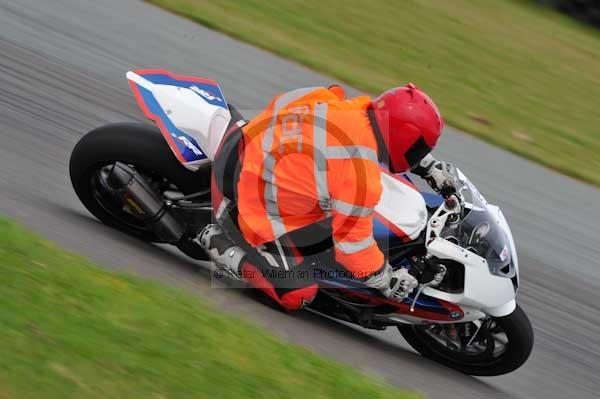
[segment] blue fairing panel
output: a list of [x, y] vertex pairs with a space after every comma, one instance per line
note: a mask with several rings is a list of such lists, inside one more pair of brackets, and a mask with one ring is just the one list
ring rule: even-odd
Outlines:
[[159, 73], [138, 73], [153, 84], [162, 84], [190, 89], [198, 93], [204, 100], [213, 105], [228, 109], [228, 105], [222, 92], [216, 82], [201, 78], [184, 78], [186, 77], [176, 78], [163, 73], [157, 74]]
[[374, 218], [373, 221], [374, 232], [374, 236], [380, 249], [384, 251], [395, 244], [402, 243], [402, 239], [394, 234], [390, 229], [381, 222]]
[[[384, 250], [392, 246], [403, 243], [403, 238], [397, 236], [386, 224], [374, 217], [373, 222], [374, 236], [380, 248]], [[424, 200], [426, 205], [431, 208], [438, 208], [443, 202], [443, 198], [439, 195], [431, 192], [419, 191]], [[411, 183], [412, 183], [411, 179], [405, 174], [400, 176]], [[404, 211], [399, 207], [398, 212]]]
[[443, 197], [437, 194], [429, 192], [421, 192], [422, 197], [423, 196], [427, 206], [431, 208], [438, 208], [444, 201]]

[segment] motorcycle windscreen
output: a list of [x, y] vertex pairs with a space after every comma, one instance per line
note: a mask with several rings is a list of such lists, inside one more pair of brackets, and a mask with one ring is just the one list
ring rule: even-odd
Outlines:
[[462, 194], [466, 214], [458, 225], [448, 226], [441, 233], [443, 237], [456, 243], [468, 250], [482, 257], [486, 260], [490, 273], [510, 278], [515, 277], [516, 269], [512, 259], [512, 254], [514, 247], [506, 231], [501, 225], [501, 221], [497, 212], [492, 210], [477, 188], [458, 168], [456, 171], [458, 179], [455, 183], [458, 191]]
[[129, 83], [139, 105], [146, 116], [157, 124], [177, 159], [187, 168], [191, 170], [196, 170], [203, 164], [209, 163], [213, 159], [219, 144], [229, 124], [231, 117], [227, 103], [220, 88], [217, 83], [209, 79], [177, 75], [165, 70], [138, 70], [127, 72]]

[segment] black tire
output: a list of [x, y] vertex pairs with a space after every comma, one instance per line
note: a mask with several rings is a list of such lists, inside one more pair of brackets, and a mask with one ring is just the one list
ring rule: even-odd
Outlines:
[[530, 355], [534, 344], [534, 336], [531, 322], [523, 310], [517, 305], [516, 309], [509, 315], [494, 319], [505, 332], [508, 339], [508, 347], [505, 352], [493, 360], [489, 359], [482, 360], [472, 359], [468, 362], [462, 362], [452, 357], [450, 353], [443, 353], [442, 346], [420, 331], [418, 326], [408, 325], [398, 327], [402, 335], [411, 346], [424, 356], [446, 366], [466, 374], [477, 376], [496, 376], [509, 373], [517, 369], [524, 364]]
[[101, 167], [119, 161], [156, 174], [166, 178], [173, 183], [182, 191], [187, 194], [206, 189], [210, 184], [210, 167], [197, 172], [189, 171], [177, 160], [157, 127], [140, 123], [119, 123], [102, 126], [92, 131], [81, 138], [72, 151], [69, 167], [71, 181], [77, 195], [85, 207], [97, 218], [104, 223], [145, 241], [154, 242], [162, 241], [152, 232], [140, 226], [127, 222], [127, 215], [116, 216], [105, 209], [94, 196], [93, 177]]

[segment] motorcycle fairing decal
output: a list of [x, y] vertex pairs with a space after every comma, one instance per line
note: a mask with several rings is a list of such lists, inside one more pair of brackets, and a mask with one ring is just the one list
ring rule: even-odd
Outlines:
[[195, 139], [178, 128], [174, 125], [160, 106], [151, 92], [129, 79], [129, 83], [139, 105], [147, 118], [154, 121], [158, 126], [174, 154], [181, 163], [186, 164], [207, 159], [206, 155], [201, 151], [199, 146]]
[[407, 298], [401, 303], [376, 295], [370, 289], [355, 287], [341, 282], [330, 280], [319, 280], [319, 285], [324, 287], [335, 288], [350, 295], [365, 300], [369, 300], [369, 305], [385, 305], [397, 308], [397, 313], [404, 314], [428, 320], [437, 321], [458, 321], [464, 318], [464, 310], [459, 306], [449, 302], [422, 294], [418, 299], [415, 306], [414, 312], [410, 312], [410, 308], [413, 300], [413, 294]]
[[[402, 311], [401, 313], [420, 318], [429, 320], [442, 321], [450, 321], [457, 322], [464, 318], [464, 312], [460, 306], [434, 298], [428, 297], [423, 298], [419, 298], [413, 312], [410, 312], [411, 303], [404, 302], [399, 306]], [[437, 301], [439, 306], [429, 307], [422, 304], [422, 299], [431, 299]], [[408, 301], [413, 301], [409, 297]]]
[[228, 110], [228, 104], [217, 82], [206, 78], [195, 77], [175, 74], [165, 69], [146, 69], [132, 71], [154, 84], [159, 84], [180, 87], [192, 90], [200, 96], [205, 101], [211, 104]]

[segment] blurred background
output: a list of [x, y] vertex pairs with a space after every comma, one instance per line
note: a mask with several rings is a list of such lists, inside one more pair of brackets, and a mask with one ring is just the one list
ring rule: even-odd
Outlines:
[[240, 1], [150, 0], [154, 3], [207, 25], [333, 76], [369, 93], [378, 93], [411, 80], [428, 92], [440, 107], [448, 123], [527, 158], [594, 184], [600, 184], [600, 142], [597, 135], [600, 118], [595, 106], [600, 99], [598, 84], [600, 31], [555, 11], [554, 7], [591, 22], [599, 7], [585, 1], [558, 1], [542, 3], [528, 0], [488, 1], [455, 0], [446, 2], [421, 0], [394, 2], [375, 0], [366, 3], [358, 1], [290, 1], [280, 2]]
[[[0, 397], [129, 397], [174, 398], [203, 397], [365, 397], [494, 398], [596, 398], [600, 389], [600, 289], [597, 209], [600, 202], [600, 111], [600, 37], [597, 1], [471, 0], [342, 1], [174, 0], [0, 0], [0, 214], [0, 229]], [[533, 321], [537, 343], [529, 362], [512, 374], [493, 378], [475, 378], [454, 372], [419, 356], [394, 331], [376, 332], [350, 327], [305, 313], [288, 315], [259, 304], [238, 290], [212, 290], [210, 275], [197, 263], [165, 247], [141, 242], [100, 224], [79, 204], [68, 178], [68, 160], [74, 145], [86, 132], [106, 123], [145, 120], [126, 83], [125, 72], [137, 68], [165, 68], [177, 73], [218, 80], [227, 99], [251, 117], [279, 93], [299, 87], [340, 83], [353, 95], [375, 93], [411, 81], [433, 95], [448, 124], [436, 153], [460, 167], [490, 201], [502, 207], [516, 238], [523, 278], [518, 300]]]
[[597, 1], [591, 0], [537, 0], [540, 4], [553, 7], [559, 11], [571, 16], [580, 21], [591, 25], [597, 28], [600, 28], [600, 5]]

